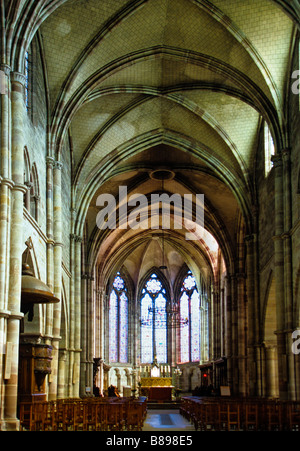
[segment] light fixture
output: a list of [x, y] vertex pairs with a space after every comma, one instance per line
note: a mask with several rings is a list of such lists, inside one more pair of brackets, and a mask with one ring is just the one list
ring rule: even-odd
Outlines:
[[[150, 307], [148, 309], [148, 319], [141, 319], [140, 322], [142, 326], [150, 326], [152, 319], [149, 319], [154, 316], [154, 326], [160, 326], [164, 325], [167, 328], [181, 328], [189, 324], [189, 318], [180, 316], [180, 309], [178, 305], [168, 305], [165, 310], [160, 309], [155, 307], [156, 308]], [[161, 312], [166, 313], [165, 318], [161, 319]]]

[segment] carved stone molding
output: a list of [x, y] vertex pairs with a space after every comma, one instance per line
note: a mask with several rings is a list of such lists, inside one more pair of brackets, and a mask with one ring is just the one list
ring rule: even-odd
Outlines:
[[59, 161], [54, 161], [54, 163], [53, 168], [59, 170], [61, 170], [63, 166], [63, 163]]
[[10, 72], [11, 82], [14, 83], [18, 83], [22, 85], [22, 87], [25, 87], [26, 83], [26, 76], [24, 74], [17, 72]]

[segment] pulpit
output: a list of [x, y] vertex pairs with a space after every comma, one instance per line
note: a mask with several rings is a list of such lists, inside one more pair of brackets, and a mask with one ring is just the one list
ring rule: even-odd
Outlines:
[[46, 375], [51, 374], [52, 348], [51, 346], [39, 344], [20, 344], [19, 384], [18, 389], [19, 402], [31, 402], [44, 401], [47, 399], [45, 381]]

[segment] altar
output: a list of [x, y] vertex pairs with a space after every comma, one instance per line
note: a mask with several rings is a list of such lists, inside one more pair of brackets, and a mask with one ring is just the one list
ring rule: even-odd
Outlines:
[[141, 379], [141, 396], [147, 396], [149, 401], [172, 401], [172, 391], [174, 387], [172, 385], [172, 378], [166, 377], [146, 377]]

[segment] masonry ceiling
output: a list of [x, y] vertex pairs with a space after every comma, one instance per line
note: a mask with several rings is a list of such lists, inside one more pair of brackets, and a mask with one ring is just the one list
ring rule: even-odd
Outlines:
[[[258, 133], [262, 118], [268, 120], [277, 148], [286, 146], [286, 123], [287, 113], [284, 108], [290, 65], [290, 57], [299, 11], [297, 1], [248, 0], [70, 0], [66, 1], [37, 2], [41, 8], [32, 31], [38, 27], [43, 48], [49, 94], [50, 126], [52, 133], [52, 152], [63, 152], [65, 140], [69, 137], [72, 143], [75, 206], [86, 213], [79, 216], [77, 227], [81, 227], [87, 213], [90, 237], [101, 240], [92, 226], [95, 215], [95, 199], [101, 190], [114, 190], [121, 181], [136, 193], [143, 190], [148, 193], [158, 188], [149, 184], [148, 171], [167, 163], [175, 170], [177, 183], [182, 187], [190, 183], [192, 192], [200, 190], [206, 194], [210, 232], [219, 240], [218, 229], [224, 230], [229, 243], [234, 236], [239, 212], [246, 217], [256, 199], [252, 177], [257, 157]], [[152, 238], [148, 235], [142, 243]], [[128, 259], [128, 268], [133, 266]]]

